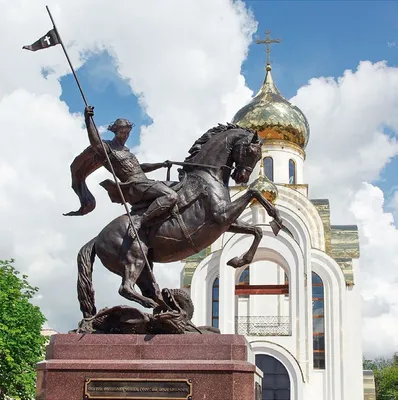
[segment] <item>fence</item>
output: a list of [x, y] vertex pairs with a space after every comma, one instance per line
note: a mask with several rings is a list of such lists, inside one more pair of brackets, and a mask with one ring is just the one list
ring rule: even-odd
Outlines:
[[290, 336], [291, 334], [290, 320], [289, 316], [249, 316], [245, 317], [235, 317], [235, 330], [236, 334], [244, 335], [249, 336]]

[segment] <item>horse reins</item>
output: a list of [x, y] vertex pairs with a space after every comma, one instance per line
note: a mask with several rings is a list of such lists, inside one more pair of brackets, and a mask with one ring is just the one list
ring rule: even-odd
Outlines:
[[168, 167], [167, 171], [167, 175], [166, 180], [169, 181], [170, 179], [170, 172], [171, 168], [173, 165], [186, 166], [199, 167], [213, 169], [219, 169], [226, 168], [232, 170], [233, 168], [226, 165], [218, 166], [203, 164], [186, 162], [170, 161], [169, 160], [170, 165]]

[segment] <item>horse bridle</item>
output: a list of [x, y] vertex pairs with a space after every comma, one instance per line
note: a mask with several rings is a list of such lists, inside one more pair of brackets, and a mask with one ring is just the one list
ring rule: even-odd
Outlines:
[[[212, 165], [195, 163], [187, 162], [172, 161], [168, 161], [170, 165], [168, 166], [167, 175], [167, 180], [170, 181], [170, 170], [173, 165], [186, 166], [206, 168], [213, 169], [221, 169], [225, 168], [231, 170], [236, 170], [248, 171], [250, 174], [253, 170], [253, 167], [245, 166], [240, 165], [242, 164], [236, 164], [234, 168], [227, 165], [217, 166]], [[239, 159], [243, 157], [243, 161], [245, 164], [247, 157], [247, 150], [253, 143], [243, 145], [239, 155]], [[243, 149], [245, 150], [243, 156], [242, 154]], [[259, 148], [261, 152], [261, 144]]]
[[[242, 146], [241, 147], [239, 154], [239, 161], [242, 162], [242, 157], [243, 159], [243, 163], [245, 166], [242, 166], [241, 163], [237, 164], [236, 163], [235, 170], [234, 172], [239, 170], [240, 169], [242, 171], [247, 171], [251, 174], [254, 168], [249, 166], [246, 166], [247, 155], [247, 152], [250, 147], [253, 143], [248, 143], [250, 144], [245, 144]], [[261, 151], [261, 145], [258, 146], [260, 153]], [[244, 154], [242, 154], [243, 152], [244, 150]]]
[[168, 161], [170, 165], [167, 168], [167, 175], [166, 180], [169, 181], [170, 179], [170, 172], [172, 165], [186, 166], [199, 167], [203, 168], [216, 169], [216, 170], [224, 168], [232, 170], [235, 169], [226, 165], [218, 166], [203, 164], [186, 162], [170, 161]]

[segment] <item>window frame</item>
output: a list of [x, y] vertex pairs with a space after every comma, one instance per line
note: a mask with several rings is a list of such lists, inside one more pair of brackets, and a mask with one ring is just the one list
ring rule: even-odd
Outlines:
[[[212, 289], [212, 293], [211, 314], [211, 326], [217, 328], [219, 328], [219, 286], [220, 288], [219, 281], [219, 277], [218, 277], [213, 281]], [[215, 315], [214, 308], [215, 303], [216, 304], [217, 304], [216, 308], [217, 312], [217, 315]], [[215, 296], [215, 289], [218, 289], [216, 299]]]
[[[289, 173], [289, 184], [294, 185], [298, 184], [297, 183], [297, 172], [296, 163], [294, 159], [289, 159], [288, 171]], [[293, 168], [293, 174], [291, 174], [291, 164]], [[291, 179], [293, 176], [293, 180], [291, 183]]]
[[[325, 298], [324, 285], [322, 280], [320, 276], [313, 271], [311, 275], [311, 280], [312, 312], [312, 318], [313, 326], [312, 330], [313, 342], [313, 368], [317, 370], [325, 370], [326, 368], [325, 338]], [[314, 310], [314, 302], [322, 302], [321, 312], [315, 315]], [[316, 319], [323, 320], [322, 324], [321, 331], [319, 331], [319, 322], [316, 328], [314, 323]], [[322, 286], [322, 292], [317, 291], [316, 297], [314, 294], [314, 288]]]
[[[263, 158], [263, 160], [262, 164], [264, 175], [272, 182], [274, 182], [274, 161], [272, 157], [271, 156], [267, 156]], [[265, 164], [266, 160], [270, 160], [271, 162], [270, 166], [271, 170], [271, 175], [270, 177], [267, 173], [266, 166]]]

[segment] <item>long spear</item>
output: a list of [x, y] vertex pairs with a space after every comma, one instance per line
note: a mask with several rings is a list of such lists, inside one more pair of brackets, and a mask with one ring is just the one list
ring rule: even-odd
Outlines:
[[[44, 36], [31, 45], [23, 46], [24, 49], [34, 51], [60, 44], [63, 50], [69, 65], [78, 87], [86, 107], [88, 107], [88, 103], [83, 91], [82, 87], [76, 74], [66, 49], [63, 43], [60, 35], [48, 6], [46, 8], [53, 26], [53, 30], [50, 31]], [[112, 164], [103, 142], [100, 137], [96, 124], [92, 116], [89, 116], [90, 119], [93, 125], [97, 137], [101, 143], [106, 159], [110, 168], [121, 199], [129, 220], [129, 222], [134, 234], [138, 241], [140, 249], [153, 281], [156, 282], [152, 269], [147, 258], [137, 231], [134, 225], [124, 196], [117, 178]]]

